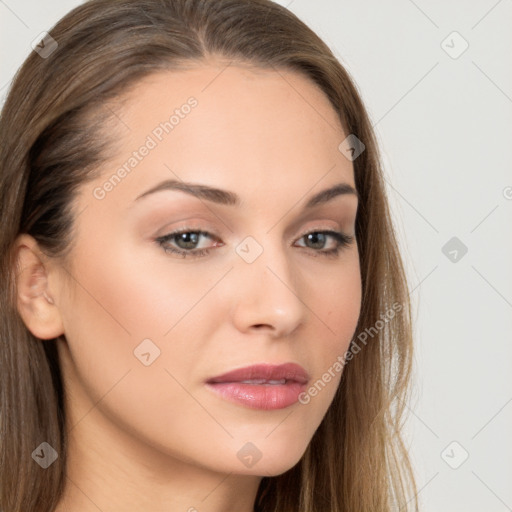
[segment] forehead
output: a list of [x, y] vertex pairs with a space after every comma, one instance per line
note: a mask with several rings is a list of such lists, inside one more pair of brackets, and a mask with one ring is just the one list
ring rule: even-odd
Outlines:
[[191, 66], [186, 69], [162, 71], [149, 76], [134, 85], [114, 110], [116, 157], [106, 165], [110, 171], [127, 163], [139, 148], [146, 146], [151, 149], [129, 169], [131, 186], [121, 187], [132, 195], [161, 179], [182, 179], [230, 189], [257, 190], [264, 184], [277, 192], [283, 191], [301, 197], [321, 179], [326, 178], [325, 185], [341, 181], [354, 184], [352, 163], [343, 156], [338, 147], [346, 137], [337, 114], [325, 94], [308, 78], [294, 71], [256, 68], [227, 62]]

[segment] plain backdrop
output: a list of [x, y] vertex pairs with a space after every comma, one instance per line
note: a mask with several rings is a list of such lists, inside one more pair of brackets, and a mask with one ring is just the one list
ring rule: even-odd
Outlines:
[[[383, 154], [388, 191], [409, 277], [410, 295], [414, 304], [416, 341], [414, 396], [407, 405], [406, 437], [416, 471], [422, 511], [431, 512], [512, 512], [512, 167], [512, 4], [511, 0], [445, 1], [407, 0], [350, 2], [339, 0], [280, 0], [326, 41], [355, 81], [370, 114]], [[0, 96], [2, 103], [14, 73], [31, 50], [31, 42], [79, 2], [71, 0], [0, 0]]]

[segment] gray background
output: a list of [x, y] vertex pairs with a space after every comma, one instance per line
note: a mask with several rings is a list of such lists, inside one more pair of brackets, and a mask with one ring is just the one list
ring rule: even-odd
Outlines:
[[[414, 304], [416, 343], [414, 397], [408, 403], [407, 442], [413, 457], [424, 512], [512, 512], [512, 288], [511, 284], [512, 240], [512, 71], [510, 60], [512, 53], [512, 4], [511, 0], [445, 1], [406, 0], [353, 2], [330, 0], [284, 0], [277, 2], [290, 8], [328, 43], [355, 80], [371, 116], [383, 154], [388, 190], [409, 276], [410, 294]], [[31, 42], [79, 2], [68, 0], [50, 1], [0, 0], [0, 96], [3, 100], [13, 74], [31, 49]], [[456, 245], [441, 250], [452, 237], [457, 237]], [[462, 256], [461, 244], [468, 248]]]

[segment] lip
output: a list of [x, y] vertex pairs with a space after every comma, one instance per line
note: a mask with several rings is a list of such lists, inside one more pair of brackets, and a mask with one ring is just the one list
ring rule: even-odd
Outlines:
[[265, 364], [258, 364], [234, 370], [206, 380], [206, 386], [226, 400], [241, 404], [253, 409], [268, 410], [281, 409], [289, 406], [297, 402], [300, 393], [304, 391], [309, 380], [309, 376], [303, 367], [294, 363], [286, 363], [281, 365]]

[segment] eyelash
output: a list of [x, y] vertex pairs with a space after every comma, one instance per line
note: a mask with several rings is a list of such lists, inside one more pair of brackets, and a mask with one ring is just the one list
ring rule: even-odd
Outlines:
[[[208, 256], [211, 248], [204, 249], [188, 250], [178, 249], [172, 246], [166, 245], [169, 241], [182, 234], [189, 233], [193, 233], [210, 238], [213, 238], [210, 233], [199, 229], [184, 228], [159, 237], [155, 239], [159, 246], [167, 253], [179, 255], [186, 259], [187, 257], [198, 258]], [[336, 240], [337, 244], [335, 248], [327, 250], [317, 250], [309, 248], [313, 251], [327, 257], [337, 257], [339, 254], [339, 250], [348, 246], [353, 242], [354, 236], [331, 230], [313, 230], [302, 235], [299, 240], [311, 234], [325, 234], [330, 236]]]

